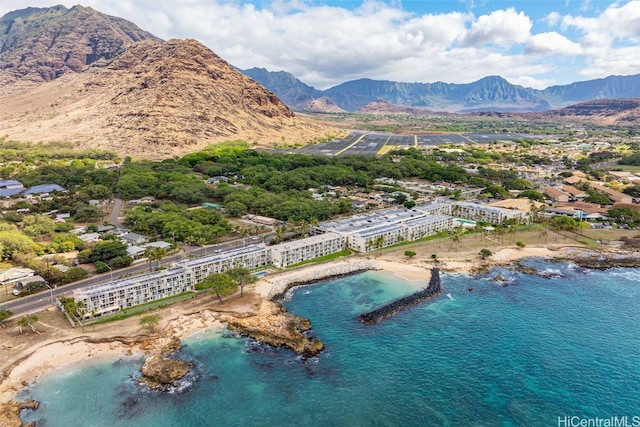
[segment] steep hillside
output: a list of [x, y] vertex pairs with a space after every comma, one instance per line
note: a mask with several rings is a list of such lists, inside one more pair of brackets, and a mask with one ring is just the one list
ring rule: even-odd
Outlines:
[[0, 117], [0, 134], [8, 134], [10, 139], [44, 141], [63, 139], [77, 141], [79, 146], [109, 148], [122, 154], [152, 158], [161, 158], [183, 154], [222, 140], [244, 139], [255, 145], [269, 146], [274, 144], [304, 142], [334, 134], [334, 130], [298, 117], [273, 94], [248, 77], [243, 75], [200, 43], [193, 40], [171, 40], [167, 42], [144, 41], [134, 44], [105, 66], [94, 66], [79, 75], [70, 73], [27, 92], [16, 93], [1, 100], [4, 108]]
[[303, 83], [297, 79], [290, 73], [282, 71], [274, 72], [270, 72], [263, 68], [254, 68], [246, 70], [238, 70], [242, 73], [250, 77], [271, 91], [278, 94], [279, 99], [286, 104], [291, 106], [296, 105], [301, 105], [322, 97], [321, 92]]
[[587, 121], [591, 123], [602, 125], [616, 125], [620, 126], [629, 125], [636, 125], [640, 124], [640, 99], [635, 98], [631, 99], [606, 99], [589, 101], [570, 106], [557, 110], [534, 114], [537, 116], [549, 119], [580, 121]]
[[91, 64], [105, 64], [137, 42], [144, 40], [161, 40], [126, 20], [106, 15], [89, 8], [78, 6], [68, 9], [62, 5], [48, 8], [30, 8], [9, 13], [0, 18], [0, 95], [4, 95], [38, 85], [55, 79], [67, 73], [81, 73]]

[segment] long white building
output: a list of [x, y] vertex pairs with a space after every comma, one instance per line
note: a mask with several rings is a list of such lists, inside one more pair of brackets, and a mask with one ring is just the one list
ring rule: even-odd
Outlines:
[[[349, 234], [348, 239], [349, 248], [364, 253], [373, 251], [377, 249], [389, 246], [407, 240], [407, 227], [399, 223], [393, 223], [375, 227]], [[381, 244], [378, 246], [379, 238]]]
[[528, 212], [512, 209], [507, 209], [474, 203], [464, 202], [457, 202], [453, 204], [451, 214], [455, 217], [476, 221], [480, 221], [495, 224], [502, 224], [505, 220], [513, 218], [525, 222], [529, 220]]
[[79, 289], [73, 291], [74, 301], [84, 303], [87, 315], [101, 316], [115, 312], [122, 309], [179, 294], [193, 289], [193, 284], [186, 277], [184, 267], [174, 267], [160, 271], [146, 274]]
[[344, 235], [337, 233], [330, 232], [306, 238], [283, 243], [270, 247], [271, 261], [275, 267], [282, 268], [294, 264], [336, 253], [345, 249], [346, 239]]
[[265, 245], [261, 243], [200, 258], [182, 261], [167, 269], [132, 277], [125, 278], [103, 284], [88, 287], [72, 291], [75, 302], [83, 301], [87, 314], [105, 315], [126, 308], [193, 290], [195, 285], [211, 273], [220, 273], [231, 268], [240, 267], [252, 269], [270, 264], [270, 254]]

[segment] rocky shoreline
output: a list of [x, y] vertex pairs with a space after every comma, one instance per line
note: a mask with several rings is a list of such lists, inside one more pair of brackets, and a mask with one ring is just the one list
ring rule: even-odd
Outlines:
[[271, 302], [265, 302], [269, 307], [270, 312], [257, 315], [250, 315], [245, 317], [229, 316], [224, 316], [220, 319], [226, 323], [229, 329], [244, 336], [248, 336], [261, 342], [276, 347], [283, 347], [291, 349], [305, 360], [318, 354], [324, 349], [324, 344], [319, 340], [306, 334], [311, 328], [311, 323], [308, 319], [291, 314], [281, 305]]
[[0, 427], [36, 427], [36, 422], [30, 422], [26, 424], [23, 424], [20, 416], [21, 411], [26, 410], [37, 410], [40, 404], [40, 402], [29, 399], [24, 400], [26, 401], [18, 402], [12, 401], [5, 404], [0, 404]]

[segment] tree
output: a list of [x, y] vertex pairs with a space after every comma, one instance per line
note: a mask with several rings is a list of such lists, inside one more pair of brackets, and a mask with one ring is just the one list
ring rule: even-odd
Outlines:
[[217, 296], [221, 304], [223, 304], [222, 296], [227, 296], [232, 294], [236, 290], [237, 285], [233, 278], [227, 274], [223, 273], [212, 273], [195, 286], [196, 290], [207, 290], [211, 293]]
[[612, 219], [616, 222], [620, 224], [627, 224], [631, 226], [635, 226], [640, 224], [640, 213], [634, 209], [629, 207], [618, 207], [610, 209], [607, 213], [607, 216]]
[[408, 200], [404, 202], [404, 207], [408, 209], [411, 209], [416, 206], [416, 202], [413, 200]]
[[[161, 259], [166, 255], [166, 250], [162, 248], [147, 247], [146, 249], [145, 247], [145, 255], [147, 258], [149, 263], [151, 264], [155, 261], [157, 261], [156, 269], [158, 269], [160, 264]], [[151, 267], [150, 270], [151, 272]]]
[[6, 320], [10, 318], [13, 314], [13, 312], [9, 310], [5, 309], [0, 309], [0, 325]]
[[373, 249], [378, 251], [378, 257], [381, 253], [381, 249], [385, 246], [385, 239], [384, 235], [379, 235], [373, 240], [372, 247]]
[[526, 247], [526, 244], [525, 243], [521, 241], [517, 241], [516, 244], [517, 247], [522, 249]]
[[151, 315], [147, 315], [140, 318], [140, 323], [143, 328], [146, 329], [152, 334], [159, 323], [162, 317], [158, 314], [149, 314]]
[[243, 297], [243, 290], [244, 286], [248, 284], [253, 283], [258, 279], [250, 273], [248, 269], [241, 267], [237, 267], [226, 271], [226, 274], [229, 275], [240, 288], [240, 296]]
[[29, 315], [31, 316], [26, 316], [18, 320], [18, 325], [20, 333], [23, 333], [23, 328], [25, 328], [29, 327], [32, 331], [37, 333], [40, 334], [40, 333], [34, 326], [34, 324], [38, 321], [38, 317], [35, 315]]
[[94, 263], [100, 261], [107, 262], [117, 257], [121, 256], [126, 257], [127, 255], [127, 248], [126, 244], [120, 241], [104, 241], [96, 244], [96, 245], [91, 251], [89, 257], [89, 261]]
[[462, 226], [456, 226], [452, 231], [451, 239], [451, 243], [450, 247], [453, 247], [454, 244], [459, 245], [461, 241], [461, 238], [464, 233], [464, 230]]
[[492, 251], [488, 249], [484, 248], [480, 250], [479, 254], [483, 260], [491, 256], [492, 255]]
[[243, 203], [239, 201], [232, 200], [225, 204], [225, 209], [226, 213], [232, 216], [236, 217], [240, 217], [247, 214], [248, 212], [247, 206]]
[[535, 190], [524, 190], [517, 195], [517, 198], [527, 198], [531, 200], [535, 200], [540, 202], [544, 202], [545, 198], [544, 194], [539, 192]]
[[404, 252], [404, 255], [408, 257], [409, 258], [411, 258], [415, 256], [416, 254], [416, 252], [408, 250]]

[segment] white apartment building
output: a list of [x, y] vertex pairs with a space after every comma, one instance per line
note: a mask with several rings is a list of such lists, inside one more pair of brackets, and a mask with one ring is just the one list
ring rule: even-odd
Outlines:
[[476, 221], [480, 221], [495, 224], [502, 224], [506, 219], [514, 218], [524, 222], [529, 220], [527, 212], [523, 211], [493, 207], [486, 205], [464, 202], [457, 202], [453, 205], [451, 214], [455, 217]]
[[345, 245], [346, 239], [344, 235], [330, 232], [301, 239], [280, 244], [270, 248], [272, 264], [276, 267], [282, 268], [294, 264], [331, 254], [339, 252], [345, 249]]
[[270, 255], [265, 245], [261, 243], [213, 255], [191, 260], [185, 260], [168, 269], [122, 279], [73, 291], [74, 301], [84, 303], [87, 314], [105, 315], [126, 308], [193, 290], [194, 286], [210, 274], [217, 273], [236, 267], [242, 267], [250, 269], [261, 267], [270, 263]]
[[201, 281], [210, 274], [221, 273], [232, 268], [240, 267], [249, 269], [253, 269], [267, 265], [271, 263], [270, 254], [264, 243], [260, 243], [212, 255], [179, 262], [178, 265], [184, 267], [186, 276], [193, 286]]
[[373, 251], [377, 249], [376, 241], [381, 238], [382, 247], [390, 246], [397, 243], [407, 240], [407, 227], [399, 223], [394, 223], [370, 228], [349, 234], [347, 240], [350, 248], [359, 252], [365, 253]]
[[412, 241], [420, 239], [427, 236], [435, 234], [441, 231], [450, 230], [454, 227], [454, 218], [448, 215], [431, 215], [429, 216], [416, 218], [408, 220], [402, 223], [407, 229], [408, 240]]
[[414, 207], [415, 210], [426, 213], [434, 215], [451, 215], [453, 203], [425, 203], [427, 204], [418, 205]]
[[168, 269], [133, 277], [122, 279], [107, 283], [74, 290], [73, 297], [76, 302], [83, 302], [88, 315], [94, 314], [98, 316], [109, 314], [130, 307], [151, 301], [168, 297], [193, 289], [193, 284], [186, 280], [184, 267], [173, 267]]

